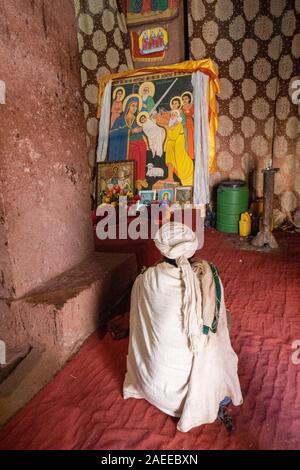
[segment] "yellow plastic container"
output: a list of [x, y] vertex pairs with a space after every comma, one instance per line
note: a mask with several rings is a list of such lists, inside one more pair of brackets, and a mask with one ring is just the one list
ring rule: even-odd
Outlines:
[[241, 216], [239, 223], [239, 232], [240, 236], [244, 237], [250, 235], [251, 231], [251, 218], [248, 212], [244, 212], [246, 213], [242, 213]]

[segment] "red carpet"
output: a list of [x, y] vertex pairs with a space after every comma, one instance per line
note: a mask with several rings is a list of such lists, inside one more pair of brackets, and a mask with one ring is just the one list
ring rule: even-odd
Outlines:
[[228, 309], [232, 312], [233, 322], [231, 334], [233, 346], [239, 357], [239, 372], [245, 404], [233, 410], [236, 424], [236, 431], [231, 435], [218, 423], [200, 427], [185, 434], [177, 431], [174, 419], [165, 415], [143, 400], [123, 400], [121, 393], [128, 339], [114, 341], [107, 335], [101, 341], [96, 333], [89, 338], [75, 357], [2, 431], [0, 435], [0, 449], [300, 449], [300, 365], [293, 365], [291, 358], [293, 341], [300, 338], [300, 236], [293, 234], [277, 234], [282, 247], [281, 252], [271, 253], [239, 250], [223, 235], [214, 231], [206, 232], [205, 246], [200, 255], [212, 261], [218, 266], [224, 283]]

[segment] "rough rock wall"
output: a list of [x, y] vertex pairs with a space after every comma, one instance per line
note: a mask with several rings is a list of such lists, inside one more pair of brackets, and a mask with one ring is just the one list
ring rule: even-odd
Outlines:
[[86, 156], [85, 125], [82, 110], [80, 71], [73, 0], [11, 0], [1, 3], [0, 24], [0, 60], [1, 66], [0, 79], [6, 82], [6, 104], [0, 105], [0, 149], [1, 209], [0, 251], [5, 249], [6, 263], [0, 260], [0, 279], [5, 288], [0, 295], [18, 297], [47, 280], [70, 268], [88, 256], [93, 249], [92, 231], [90, 224], [89, 168]]

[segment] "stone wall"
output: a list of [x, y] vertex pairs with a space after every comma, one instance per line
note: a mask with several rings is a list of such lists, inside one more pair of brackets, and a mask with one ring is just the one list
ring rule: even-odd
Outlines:
[[85, 125], [83, 116], [80, 80], [80, 72], [73, 0], [11, 0], [1, 4], [0, 31], [0, 58], [1, 66], [0, 79], [6, 82], [6, 104], [0, 104], [0, 163], [1, 167], [0, 222], [0, 282], [1, 288], [0, 297], [18, 297], [80, 262], [93, 251], [93, 241], [90, 221], [89, 170], [86, 156]]

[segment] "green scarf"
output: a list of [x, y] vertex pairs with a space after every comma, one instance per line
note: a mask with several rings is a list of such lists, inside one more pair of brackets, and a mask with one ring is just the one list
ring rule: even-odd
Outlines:
[[216, 333], [218, 325], [220, 311], [221, 299], [221, 286], [218, 272], [216, 267], [211, 263], [209, 263], [209, 264], [212, 274], [215, 286], [215, 309], [213, 321], [211, 327], [210, 327], [206, 325], [203, 326], [203, 333], [207, 335], [210, 330], [212, 333]]

